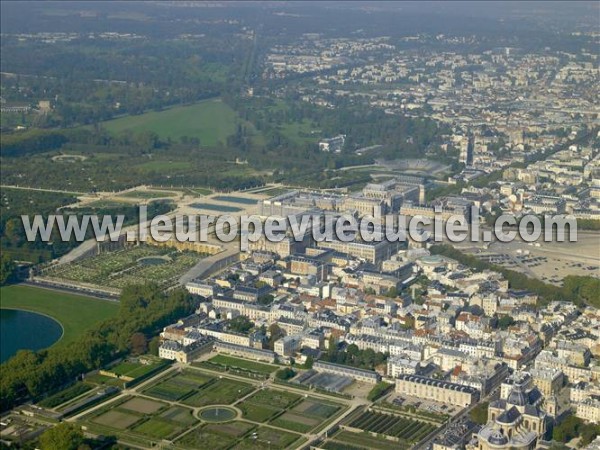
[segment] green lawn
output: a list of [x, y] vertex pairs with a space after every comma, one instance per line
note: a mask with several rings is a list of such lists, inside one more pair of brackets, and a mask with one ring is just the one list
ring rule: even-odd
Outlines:
[[314, 135], [310, 132], [313, 130], [312, 124], [307, 120], [301, 122], [285, 123], [279, 127], [281, 133], [296, 144], [316, 144], [320, 138], [318, 133]]
[[183, 136], [200, 139], [200, 144], [204, 146], [215, 146], [219, 141], [224, 143], [227, 137], [235, 132], [236, 124], [239, 120], [235, 111], [219, 99], [212, 99], [192, 105], [176, 107], [157, 112], [150, 112], [134, 116], [128, 116], [104, 122], [103, 126], [111, 133], [118, 133], [126, 131], [136, 132], [149, 131], [155, 132], [161, 138], [178, 139]]
[[62, 337], [55, 345], [63, 345], [74, 340], [96, 323], [115, 316], [118, 311], [118, 304], [114, 302], [99, 300], [87, 297], [41, 288], [26, 286], [9, 286], [0, 288], [0, 307], [27, 310], [45, 314], [59, 321], [63, 327], [64, 333]]
[[240, 398], [246, 395], [254, 389], [252, 385], [234, 380], [222, 378], [218, 380], [202, 389], [192, 396], [185, 399], [183, 403], [191, 406], [198, 407], [215, 404], [231, 404]]
[[199, 449], [202, 448], [214, 450], [218, 450], [228, 448], [235, 442], [236, 438], [226, 436], [222, 434], [218, 434], [211, 430], [207, 430], [206, 427], [201, 427], [195, 429], [177, 441], [176, 444], [188, 448], [195, 448]]
[[173, 423], [158, 419], [151, 418], [147, 421], [142, 423], [134, 428], [133, 431], [152, 437], [159, 439], [167, 439], [180, 433], [183, 427]]
[[263, 405], [254, 404], [246, 401], [240, 404], [239, 407], [242, 411], [244, 418], [251, 421], [260, 422], [264, 422], [266, 421], [276, 414], [282, 411], [282, 409]]
[[167, 380], [152, 387], [144, 392], [146, 394], [154, 397], [171, 401], [175, 401], [180, 399], [188, 395], [193, 392], [193, 389], [189, 386], [177, 384], [174, 380]]
[[286, 409], [301, 398], [299, 395], [282, 391], [267, 389], [258, 391], [239, 405], [239, 408], [242, 410], [244, 418], [252, 421], [263, 422]]
[[165, 197], [172, 197], [176, 196], [176, 193], [170, 191], [150, 190], [144, 190], [142, 191], [130, 191], [119, 195], [119, 197], [131, 198], [140, 199], [149, 199]]
[[300, 436], [294, 433], [282, 431], [265, 426], [262, 426], [257, 429], [255, 437], [249, 436], [244, 439], [233, 448], [237, 450], [256, 449], [269, 449], [273, 450], [289, 448], [291, 444], [297, 441]]

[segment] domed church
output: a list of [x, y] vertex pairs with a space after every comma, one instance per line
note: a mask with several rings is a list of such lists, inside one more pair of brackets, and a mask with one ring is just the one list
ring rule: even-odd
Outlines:
[[539, 408], [544, 398], [536, 387], [526, 392], [524, 385], [515, 383], [506, 400], [502, 399], [491, 402], [488, 408], [489, 423], [481, 429], [476, 437], [476, 441], [469, 446], [471, 449], [486, 450], [512, 449], [517, 450], [531, 450], [535, 449], [539, 438], [546, 433], [547, 419], [547, 414]]

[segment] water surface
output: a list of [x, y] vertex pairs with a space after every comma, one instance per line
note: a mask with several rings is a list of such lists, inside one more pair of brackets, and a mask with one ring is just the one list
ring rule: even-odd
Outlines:
[[40, 350], [50, 346], [60, 339], [63, 333], [63, 329], [59, 322], [45, 315], [33, 312], [14, 309], [0, 309], [0, 362], [3, 362], [16, 354], [18, 350], [24, 349], [33, 350]]

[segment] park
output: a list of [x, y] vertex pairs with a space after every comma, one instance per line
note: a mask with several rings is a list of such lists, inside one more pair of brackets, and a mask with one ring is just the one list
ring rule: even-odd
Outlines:
[[54, 345], [65, 345], [75, 340], [97, 323], [115, 316], [118, 311], [118, 304], [114, 302], [48, 289], [22, 285], [0, 287], [0, 308], [20, 309], [48, 315], [59, 322], [63, 328], [63, 337]]

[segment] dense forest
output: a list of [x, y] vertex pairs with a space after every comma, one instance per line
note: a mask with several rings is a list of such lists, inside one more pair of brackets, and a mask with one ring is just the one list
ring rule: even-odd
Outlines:
[[[113, 217], [117, 215], [124, 215], [123, 226], [138, 223], [138, 206], [134, 204], [118, 204], [95, 207], [76, 208], [57, 210], [60, 208], [74, 203], [78, 200], [75, 195], [61, 193], [2, 188], [0, 192], [0, 248], [4, 257], [9, 257], [15, 260], [37, 263], [53, 259], [63, 255], [79, 244], [73, 236], [71, 241], [63, 241], [59, 238], [58, 229], [54, 227], [51, 243], [43, 242], [39, 236], [35, 241], [31, 242], [27, 240], [21, 216], [26, 215], [32, 219], [34, 215], [40, 214], [45, 221], [50, 214], [60, 214], [82, 216], [86, 214], [98, 215], [101, 222], [105, 216]], [[173, 209], [174, 203], [164, 200], [158, 200], [148, 203], [148, 217], [152, 217], [169, 212]], [[87, 231], [86, 238], [91, 238], [93, 231], [91, 227]], [[9, 276], [3, 272], [3, 279]]]
[[[441, 142], [441, 135], [448, 131], [431, 120], [389, 115], [377, 110], [366, 111], [358, 105], [344, 105], [332, 110], [313, 105], [258, 99], [238, 101], [226, 96], [224, 100], [229, 103], [241, 122], [225, 142], [207, 145], [191, 137], [183, 136], [177, 140], [162, 138], [150, 131], [131, 133], [112, 133], [100, 126], [52, 131], [37, 131], [3, 136], [2, 174], [5, 184], [24, 184], [34, 187], [63, 189], [65, 185], [76, 191], [115, 190], [127, 188], [143, 183], [161, 186], [206, 186], [223, 190], [240, 189], [260, 185], [270, 181], [285, 181], [289, 184], [328, 188], [370, 181], [368, 174], [343, 173], [337, 170], [347, 166], [372, 163], [375, 158], [393, 159], [419, 157]], [[348, 140], [341, 155], [319, 151], [317, 144], [320, 138], [333, 136], [344, 133]], [[60, 153], [84, 155], [85, 160], [68, 167], [49, 160]], [[357, 148], [378, 144], [380, 149], [361, 156], [354, 153]], [[143, 163], [151, 158], [155, 163], [151, 171]], [[247, 166], [232, 166], [236, 159], [247, 162]], [[118, 165], [107, 164], [108, 158], [119, 161]], [[129, 171], [119, 170], [122, 165], [128, 165]], [[309, 130], [319, 130], [314, 135]]]

